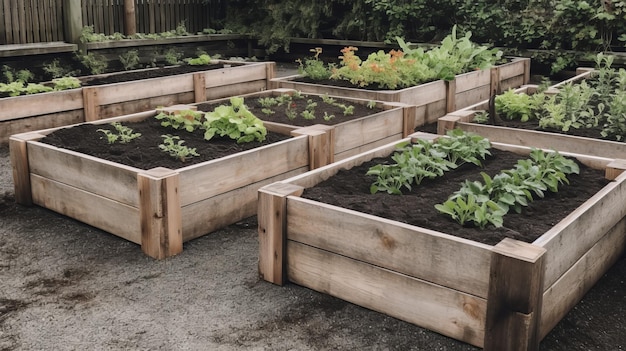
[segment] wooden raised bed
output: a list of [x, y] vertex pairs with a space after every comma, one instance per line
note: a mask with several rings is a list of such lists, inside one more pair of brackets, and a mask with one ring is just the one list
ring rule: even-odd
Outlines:
[[[161, 167], [149, 170], [143, 170], [45, 144], [38, 140], [58, 128], [12, 135], [9, 142], [16, 201], [21, 204], [42, 206], [141, 245], [142, 250], [149, 256], [160, 259], [180, 253], [184, 242], [200, 236], [255, 214], [258, 189], [265, 185], [308, 171], [312, 157], [309, 150], [316, 150], [315, 144], [320, 143], [321, 135], [295, 131], [299, 135], [289, 139], [225, 157], [173, 170]], [[100, 120], [95, 123], [139, 121], [156, 115], [155, 110], [121, 117]]]
[[[563, 153], [575, 157], [588, 166], [605, 170], [607, 178], [615, 180], [531, 244], [506, 238], [494, 246], [479, 243], [451, 235], [301, 198], [303, 190], [331, 177], [342, 169], [348, 169], [377, 157], [387, 157], [396, 149], [394, 143], [259, 189], [258, 213], [260, 250], [259, 269], [262, 279], [281, 285], [289, 281], [389, 315], [488, 350], [536, 350], [540, 341], [582, 297], [621, 255], [626, 246], [626, 204], [623, 200], [626, 195], [626, 162], [619, 160]], [[530, 148], [494, 143], [493, 147], [528, 155]], [[416, 133], [413, 137], [435, 137], [429, 134]]]
[[[488, 101], [483, 101], [466, 108], [449, 113], [438, 120], [438, 134], [444, 134], [449, 130], [457, 128], [479, 134], [495, 142], [505, 142], [510, 144], [550, 149], [556, 149], [569, 152], [601, 157], [620, 158], [626, 158], [626, 143], [564, 134], [498, 126], [487, 124], [472, 123], [474, 116], [481, 111], [488, 110]], [[550, 88], [557, 88], [567, 83], [584, 79], [595, 73], [591, 70], [582, 70], [578, 75], [566, 81], [558, 83]], [[537, 87], [532, 85], [519, 87], [515, 92], [533, 94]]]
[[489, 98], [491, 91], [501, 91], [527, 84], [530, 79], [530, 58], [513, 58], [510, 62], [485, 70], [480, 70], [458, 75], [451, 81], [440, 80], [400, 90], [369, 90], [299, 82], [295, 80], [303, 76], [297, 75], [271, 79], [272, 88], [287, 88], [309, 93], [327, 94], [331, 95], [371, 100], [403, 103], [415, 106], [416, 112], [413, 128], [429, 123], [436, 122], [438, 118], [448, 113], [476, 103]]
[[229, 96], [266, 90], [269, 79], [274, 77], [274, 62], [245, 63], [226, 61], [217, 61], [225, 67], [223, 68], [174, 76], [79, 88], [65, 91], [4, 98], [0, 99], [0, 143], [6, 143], [11, 135], [35, 130], [58, 127], [88, 121], [145, 111], [161, 106], [167, 106], [175, 104], [199, 102]]
[[[320, 118], [320, 124], [307, 127], [264, 121], [264, 125], [284, 134], [305, 133], [310, 134], [323, 133], [325, 140], [324, 144], [327, 150], [319, 150], [312, 154], [326, 159], [311, 162], [315, 165], [325, 165], [394, 141], [405, 137], [413, 132], [412, 123], [414, 119], [415, 110], [408, 105], [399, 103], [377, 102], [377, 107], [384, 109], [384, 111], [334, 125], [328, 125]], [[245, 100], [271, 96], [275, 97], [292, 92], [295, 92], [291, 89], [275, 89], [257, 93], [241, 95]], [[369, 100], [340, 97], [334, 97], [349, 101], [355, 104], [367, 105]], [[229, 99], [220, 99], [206, 102], [210, 104], [225, 102]], [[321, 95], [310, 93], [309, 95]], [[256, 116], [262, 119], [264, 116]]]

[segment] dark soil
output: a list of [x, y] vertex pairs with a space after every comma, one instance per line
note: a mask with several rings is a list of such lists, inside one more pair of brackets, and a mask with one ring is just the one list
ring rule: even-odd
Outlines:
[[[48, 144], [142, 169], [149, 169], [157, 167], [163, 167], [175, 169], [203, 162], [288, 139], [289, 136], [273, 133], [268, 133], [265, 141], [237, 144], [233, 139], [216, 137], [209, 141], [204, 140], [202, 131], [186, 132], [160, 126], [160, 121], [150, 118], [144, 121], [132, 123], [124, 123], [124, 125], [132, 128], [135, 133], [141, 133], [141, 137], [135, 139], [126, 144], [117, 143], [109, 144], [103, 132], [99, 132], [98, 129], [115, 130], [110, 124], [83, 124], [69, 128], [60, 129], [46, 136], [41, 141]], [[194, 157], [184, 162], [170, 156], [158, 148], [162, 142], [164, 133], [179, 137], [184, 141], [184, 145], [190, 148], [196, 148], [196, 152], [201, 156]]]
[[570, 184], [562, 186], [557, 193], [547, 193], [545, 198], [535, 200], [519, 214], [513, 211], [504, 217], [504, 227], [499, 229], [489, 225], [484, 231], [474, 227], [463, 227], [448, 217], [441, 214], [434, 208], [435, 204], [442, 203], [452, 194], [459, 189], [464, 180], [481, 180], [480, 171], [485, 172], [492, 177], [500, 171], [512, 168], [521, 157], [513, 153], [492, 149], [492, 156], [487, 159], [482, 170], [476, 166], [467, 164], [436, 179], [424, 181], [420, 186], [413, 187], [412, 191], [403, 191], [403, 195], [392, 195], [385, 193], [370, 194], [370, 186], [376, 177], [365, 175], [368, 169], [375, 164], [394, 162], [389, 159], [376, 159], [349, 170], [342, 170], [336, 175], [312, 188], [306, 189], [302, 197], [422, 227], [492, 245], [507, 237], [530, 243], [543, 234], [608, 183], [603, 172], [580, 165], [581, 171], [579, 175], [569, 175]]
[[198, 65], [200, 66], [186, 65], [165, 67], [149, 69], [145, 69], [123, 72], [118, 72], [109, 74], [83, 77], [79, 77], [83, 86], [91, 86], [125, 82], [129, 81], [163, 77], [196, 72], [223, 68], [224, 64], [212, 64], [208, 65]]
[[539, 123], [537, 120], [533, 120], [525, 122], [522, 122], [518, 120], [513, 120], [499, 119], [493, 124], [495, 125], [510, 128], [515, 128], [555, 133], [576, 136], [592, 138], [596, 139], [609, 140], [615, 141], [616, 140], [604, 138], [601, 134], [602, 127], [588, 128], [584, 128], [578, 129], [572, 128], [566, 132], [558, 129], [550, 128], [543, 128], [539, 127]]
[[[365, 105], [355, 103], [345, 100], [339, 99], [335, 99], [337, 103], [343, 104], [347, 106], [354, 106], [354, 112], [348, 115], [344, 114], [344, 109], [335, 105], [324, 103], [322, 98], [317, 95], [309, 95], [303, 94], [303, 99], [294, 99], [291, 107], [297, 114], [296, 118], [290, 119], [286, 114], [287, 106], [282, 106], [272, 107], [273, 114], [267, 114], [262, 111], [263, 107], [257, 98], [252, 98], [245, 100], [245, 104], [253, 114], [264, 121], [279, 123], [304, 127], [317, 124], [334, 125], [366, 116], [374, 114], [384, 110], [380, 108], [370, 108]], [[309, 100], [318, 104], [315, 108], [315, 119], [305, 119], [299, 114], [305, 110]], [[216, 104], [210, 104], [206, 103], [197, 105], [199, 111], [210, 112], [218, 105]], [[323, 118], [324, 112], [335, 117], [327, 120]]]

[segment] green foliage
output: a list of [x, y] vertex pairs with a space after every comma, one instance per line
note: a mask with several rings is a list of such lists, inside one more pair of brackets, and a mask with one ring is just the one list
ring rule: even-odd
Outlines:
[[296, 61], [299, 65], [298, 69], [299, 73], [313, 80], [325, 80], [330, 78], [332, 71], [333, 65], [327, 65], [318, 57], [322, 52], [322, 48], [318, 47], [309, 50], [314, 54], [313, 58], [308, 58], [303, 61], [299, 59]]
[[483, 230], [488, 223], [500, 228], [504, 221], [503, 217], [512, 209], [519, 213], [536, 197], [544, 197], [544, 191], [557, 192], [559, 185], [569, 182], [566, 175], [579, 173], [579, 168], [576, 162], [563, 156], [557, 152], [546, 152], [539, 149], [532, 149], [528, 159], [520, 160], [513, 169], [503, 171], [491, 178], [487, 173], [481, 172], [483, 182], [466, 180], [458, 191], [453, 194], [442, 204], [434, 205], [438, 211], [449, 216], [463, 226], [470, 222]]
[[102, 55], [91, 52], [84, 54], [81, 52], [77, 53], [77, 57], [84, 66], [93, 74], [101, 74], [105, 72], [108, 67], [108, 62], [106, 58]]
[[466, 162], [470, 162], [480, 165], [480, 159], [490, 154], [488, 150], [490, 146], [487, 140], [479, 136], [458, 130], [449, 131], [446, 138], [441, 138], [434, 142], [419, 139], [414, 145], [400, 144], [397, 151], [392, 156], [393, 164], [381, 164], [371, 167], [366, 174], [376, 176], [376, 179], [369, 189], [373, 193], [384, 191], [390, 194], [401, 194], [403, 188], [411, 190], [413, 184], [419, 185], [425, 179], [431, 179], [441, 176], [446, 172]]
[[188, 132], [192, 132], [202, 127], [203, 120], [204, 114], [193, 110], [181, 110], [174, 113], [161, 112], [155, 116], [156, 119], [161, 121], [161, 126], [166, 127], [170, 127], [177, 130], [185, 130]]
[[135, 49], [132, 50], [126, 51], [126, 52], [118, 56], [121, 63], [125, 71], [126, 70], [130, 70], [135, 69], [140, 65], [139, 51]]
[[180, 52], [173, 48], [170, 48], [164, 52], [164, 61], [169, 65], [177, 65], [181, 63], [184, 56], [184, 53]]
[[68, 76], [72, 76], [76, 75], [76, 72], [72, 72], [70, 69], [63, 67], [58, 59], [55, 59], [50, 62], [43, 65], [43, 70], [52, 78], [59, 78]]
[[184, 140], [180, 140], [180, 136], [174, 136], [167, 134], [166, 135], [162, 135], [163, 143], [159, 145], [159, 149], [182, 162], [186, 162], [189, 158], [200, 155], [196, 152], [196, 148], [190, 148], [184, 145]]
[[206, 112], [203, 127], [205, 131], [204, 137], [207, 141], [217, 135], [222, 137], [226, 136], [237, 141], [237, 143], [242, 143], [265, 140], [267, 133], [262, 121], [252, 114], [244, 104], [244, 98], [240, 97], [231, 97], [229, 105], [221, 105], [215, 108], [213, 112]]
[[208, 65], [211, 61], [211, 57], [207, 54], [202, 54], [198, 56], [199, 57], [188, 59], [187, 62], [190, 65], [198, 66], [196, 65]]
[[6, 65], [2, 65], [2, 71], [3, 75], [8, 83], [18, 82], [27, 83], [31, 81], [34, 77], [34, 74], [30, 70], [26, 69], [16, 70]]
[[118, 122], [113, 122], [109, 124], [115, 128], [115, 133], [107, 129], [99, 129], [96, 131], [103, 132], [109, 144], [112, 144], [118, 141], [123, 144], [128, 143], [133, 140], [141, 136], [141, 133], [136, 133], [129, 127], [125, 126]]
[[514, 89], [508, 89], [507, 91], [495, 97], [495, 107], [498, 114], [510, 120], [520, 120], [524, 122], [528, 121], [534, 118], [533, 109], [537, 104], [535, 102], [542, 98], [538, 96], [533, 97], [524, 93], [516, 93]]

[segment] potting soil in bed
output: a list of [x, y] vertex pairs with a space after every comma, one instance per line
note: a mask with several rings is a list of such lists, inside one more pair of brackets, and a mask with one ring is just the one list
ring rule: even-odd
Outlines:
[[375, 177], [365, 175], [369, 168], [375, 164], [389, 161], [389, 159], [376, 159], [348, 170], [341, 170], [338, 174], [315, 186], [305, 190], [303, 197], [325, 203], [453, 235], [490, 245], [494, 245], [507, 237], [530, 243], [542, 235], [605, 186], [608, 182], [604, 177], [604, 172], [580, 165], [580, 175], [568, 175], [570, 185], [562, 184], [557, 193], [546, 192], [545, 198], [532, 201], [519, 215], [512, 210], [504, 217], [504, 227], [498, 228], [488, 225], [486, 229], [460, 225], [449, 217], [439, 213], [433, 205], [445, 202], [449, 196], [459, 189], [464, 180], [482, 180], [481, 171], [493, 176], [501, 171], [513, 168], [518, 159], [526, 158], [510, 152], [491, 149], [492, 156], [485, 161], [482, 169], [476, 166], [467, 164], [436, 179], [423, 181], [421, 185], [413, 187], [412, 191], [403, 190], [403, 195], [392, 195], [382, 192], [370, 194], [370, 185], [375, 181]]
[[[104, 133], [97, 130], [104, 129], [114, 132], [114, 127], [109, 124], [83, 124], [57, 130], [43, 138], [41, 142], [66, 149], [146, 170], [158, 167], [176, 169], [226, 156], [259, 147], [290, 138], [289, 136], [268, 132], [265, 141], [236, 144], [235, 140], [224, 137], [215, 137], [209, 141], [204, 140], [204, 131], [200, 130], [189, 132], [161, 126], [159, 121], [154, 118], [149, 118], [141, 122], [129, 123], [121, 123], [125, 126], [132, 128], [134, 133], [141, 133], [141, 137], [132, 140], [125, 144], [117, 142], [110, 145]], [[195, 149], [200, 156], [190, 158], [184, 162], [170, 156], [158, 147], [163, 141], [162, 135], [180, 136], [180, 140], [184, 140], [183, 145]]]

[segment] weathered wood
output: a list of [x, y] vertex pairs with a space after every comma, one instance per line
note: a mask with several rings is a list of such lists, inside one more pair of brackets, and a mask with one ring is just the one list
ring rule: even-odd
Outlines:
[[494, 247], [491, 261], [489, 291], [487, 302], [484, 349], [488, 351], [511, 350], [538, 350], [539, 344], [539, 326], [542, 306], [545, 262], [544, 257], [546, 250], [538, 246], [506, 238]]
[[308, 138], [308, 145], [309, 163], [310, 169], [315, 169], [331, 163], [334, 161], [334, 155], [333, 148], [334, 144], [333, 139], [334, 130], [333, 126], [318, 125], [314, 126], [297, 129], [290, 133], [294, 136], [301, 136], [306, 135]]
[[619, 223], [610, 230], [564, 274], [552, 285], [546, 287], [543, 299], [543, 304], [540, 334], [542, 340], [557, 324], [583, 297], [587, 292], [620, 257], [626, 249], [626, 219], [622, 219]]
[[309, 159], [308, 152], [308, 142], [305, 136], [285, 140], [228, 156], [179, 169], [181, 180], [180, 192], [182, 207], [249, 184], [258, 182], [266, 178], [285, 173], [300, 168], [308, 166]]
[[546, 286], [551, 286], [557, 280], [594, 245], [595, 245], [606, 232], [626, 216], [626, 204], [623, 200], [626, 196], [626, 174], [622, 174], [614, 181], [610, 183], [535, 241], [533, 244], [545, 248], [549, 253], [558, 252], [558, 255], [548, 255], [545, 277]]
[[65, 41], [75, 44], [80, 44], [80, 37], [83, 26], [83, 21], [81, 7], [81, 0], [64, 0], [63, 8], [64, 14], [63, 18], [64, 20], [63, 25], [64, 31]]
[[46, 178], [31, 173], [33, 204], [41, 206], [121, 237], [137, 244], [141, 243], [139, 215], [138, 209], [98, 195]]
[[[626, 160], [622, 159], [616, 159], [607, 165], [605, 171], [605, 177], [609, 180], [614, 180], [626, 170]], [[626, 153], [625, 156], [626, 158]]]
[[9, 120], [55, 113], [74, 110], [78, 110], [83, 108], [83, 98], [81, 89], [73, 89], [65, 91], [44, 93], [33, 95], [25, 95], [23, 96], [0, 98], [0, 108], [2, 111], [2, 115], [0, 115], [0, 121]]
[[202, 102], [206, 101], [206, 75], [202, 73], [198, 73], [193, 75], [194, 97], [194, 101], [197, 102]]
[[258, 190], [264, 186], [304, 173], [308, 170], [308, 166], [299, 168], [271, 177], [266, 178], [262, 180], [230, 191], [224, 192], [212, 197], [182, 207], [182, 215], [185, 220], [183, 224], [183, 241], [185, 242], [212, 232], [246, 218], [257, 214], [257, 206]]
[[[405, 224], [305, 199], [293, 199], [288, 202], [287, 230], [289, 239], [361, 261], [483, 298], [487, 299], [491, 246], [473, 242], [450, 235]], [[456, 260], [448, 260], [453, 256]]]
[[137, 175], [137, 180], [140, 203], [139, 209], [141, 228], [141, 247], [143, 252], [149, 256], [158, 259], [169, 257], [181, 253], [183, 248], [182, 229], [182, 221], [180, 199], [178, 190], [179, 186], [179, 173], [165, 168], [156, 168]]
[[85, 119], [86, 122], [94, 121], [100, 119], [100, 100], [99, 87], [85, 87], [82, 89], [83, 99], [83, 104]]
[[124, 0], [124, 35], [131, 36], [136, 34], [136, 30], [135, 7], [135, 0]]
[[15, 135], [11, 137], [9, 142], [10, 158], [12, 168], [15, 199], [16, 203], [28, 206], [32, 205], [32, 197], [30, 177], [30, 172], [28, 163], [29, 159], [28, 154], [27, 141], [32, 140], [37, 140], [43, 137], [42, 135], [35, 133], [25, 134]]
[[483, 299], [440, 286], [342, 256], [295, 242], [288, 241], [287, 246], [288, 277], [290, 281], [310, 288], [417, 325], [456, 339], [481, 347], [483, 339], [486, 303]]
[[259, 189], [258, 211], [259, 253], [259, 274], [262, 279], [282, 286], [286, 281], [287, 277], [286, 272], [285, 252], [286, 248], [286, 224], [287, 208], [286, 206], [287, 196], [294, 195], [302, 195], [303, 187], [277, 182]]

